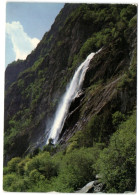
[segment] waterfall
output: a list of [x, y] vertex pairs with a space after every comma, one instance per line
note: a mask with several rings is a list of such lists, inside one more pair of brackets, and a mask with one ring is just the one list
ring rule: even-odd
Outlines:
[[78, 96], [78, 94], [80, 91], [84, 80], [85, 74], [89, 66], [90, 61], [94, 56], [97, 53], [91, 53], [86, 59], [77, 69], [75, 72], [73, 77], [71, 81], [66, 90], [66, 91], [58, 105], [55, 115], [55, 117], [52, 125], [50, 129], [48, 138], [46, 143], [48, 144], [50, 138], [54, 139], [53, 140], [54, 145], [58, 140], [60, 134], [64, 125], [65, 120], [67, 116], [68, 112], [70, 106], [72, 101]]

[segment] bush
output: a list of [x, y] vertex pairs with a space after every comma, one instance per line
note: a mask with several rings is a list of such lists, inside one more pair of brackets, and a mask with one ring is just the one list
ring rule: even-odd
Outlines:
[[44, 152], [40, 153], [36, 156], [32, 158], [29, 162], [26, 163], [25, 170], [25, 174], [27, 175], [31, 174], [29, 173], [35, 169], [38, 170], [41, 174], [45, 176], [45, 178], [49, 179], [53, 176], [56, 176], [57, 174], [57, 169], [55, 165], [51, 160], [51, 157], [49, 153], [47, 152]]
[[21, 159], [20, 157], [14, 157], [16, 158], [12, 158], [8, 163], [8, 166], [9, 172], [17, 172], [17, 167], [18, 163], [22, 160]]
[[[94, 169], [92, 165], [96, 159], [96, 151], [99, 153], [99, 150], [96, 150], [93, 148], [82, 148], [74, 150], [70, 153], [67, 153], [63, 158], [60, 164], [59, 173], [58, 177], [55, 181], [57, 188], [55, 189], [56, 191], [67, 192], [67, 189], [70, 189], [72, 192], [76, 190], [84, 185], [88, 182], [94, 179], [95, 174], [94, 173]], [[64, 185], [61, 190], [61, 184]], [[66, 186], [66, 188], [63, 187]]]
[[120, 112], [121, 111], [116, 111], [112, 116], [112, 122], [115, 127], [117, 127], [121, 122], [125, 120], [125, 115]]
[[102, 180], [106, 185], [106, 188], [107, 192], [115, 193], [114, 192], [122, 193], [125, 191], [134, 191], [135, 189], [136, 169], [136, 121], [136, 114], [134, 113], [133, 115], [128, 118], [125, 122], [121, 123], [118, 130], [111, 136], [110, 143], [108, 147], [103, 150], [100, 154], [100, 156], [96, 163], [97, 169], [103, 177]]
[[88, 57], [89, 53], [93, 52], [91, 51], [96, 51], [96, 49], [95, 45], [96, 41], [95, 37], [92, 37], [88, 39], [87, 40], [84, 44], [80, 50], [80, 54], [81, 58], [84, 58], [82, 59], [86, 58], [87, 55]]
[[50, 184], [48, 183], [51, 183], [47, 180], [46, 180], [40, 179], [42, 180], [37, 180], [37, 182], [33, 182], [32, 184], [29, 184], [29, 187], [27, 191], [30, 192], [48, 192], [53, 191], [50, 189], [52, 189]]
[[29, 174], [29, 177], [31, 181], [35, 183], [41, 180], [44, 180], [46, 178], [36, 169], [32, 170]]
[[16, 174], [8, 174], [4, 176], [3, 179], [3, 187], [4, 191], [12, 191], [11, 186], [14, 181], [15, 183], [16, 178]]
[[9, 168], [8, 167], [4, 167], [3, 170], [3, 175], [5, 175], [9, 173]]
[[27, 187], [27, 185], [24, 179], [18, 176], [17, 174], [13, 173], [12, 174], [8, 174], [4, 176], [3, 181], [3, 189], [6, 191], [13, 192], [17, 192], [15, 191], [19, 192], [23, 192], [26, 191]]
[[17, 164], [17, 171], [19, 175], [24, 175], [25, 171], [25, 166], [27, 162], [29, 162], [30, 159], [28, 158], [26, 158], [24, 159]]

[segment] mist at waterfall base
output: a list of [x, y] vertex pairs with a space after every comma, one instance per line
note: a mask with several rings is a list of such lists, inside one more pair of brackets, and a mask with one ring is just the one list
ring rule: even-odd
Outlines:
[[[46, 144], [48, 144], [50, 139], [54, 140], [53, 141], [53, 144], [56, 144], [59, 138], [59, 136], [61, 132], [68, 114], [69, 108], [71, 104], [72, 101], [77, 97], [81, 90], [82, 86], [85, 76], [86, 72], [89, 67], [89, 63], [96, 53], [93, 53], [89, 54], [85, 61], [78, 67], [74, 74], [72, 79], [68, 85], [67, 86], [66, 91], [60, 101], [56, 110], [54, 118], [52, 125], [49, 129], [49, 134], [47, 137]], [[48, 129], [46, 127], [46, 129], [48, 133]]]

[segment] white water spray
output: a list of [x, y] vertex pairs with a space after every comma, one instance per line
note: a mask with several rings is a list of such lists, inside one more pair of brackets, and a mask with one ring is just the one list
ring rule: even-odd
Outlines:
[[90, 61], [94, 56], [97, 53], [91, 53], [86, 59], [77, 69], [75, 72], [73, 77], [68, 87], [67, 88], [65, 93], [63, 97], [59, 103], [58, 108], [57, 108], [54, 120], [46, 143], [48, 144], [49, 143], [49, 139], [52, 138], [53, 140], [54, 145], [58, 140], [60, 134], [64, 125], [65, 119], [66, 119], [69, 108], [72, 101], [77, 97], [80, 90], [82, 86], [84, 80], [85, 74], [89, 66]]

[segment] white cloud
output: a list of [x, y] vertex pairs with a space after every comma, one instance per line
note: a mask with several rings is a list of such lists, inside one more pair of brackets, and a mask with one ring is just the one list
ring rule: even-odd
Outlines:
[[14, 21], [11, 23], [6, 23], [6, 32], [9, 36], [11, 40], [13, 45], [13, 49], [16, 55], [16, 59], [14, 60], [21, 59], [26, 59], [27, 55], [36, 47], [40, 40], [36, 38], [30, 38], [24, 30], [23, 27], [19, 21]]

